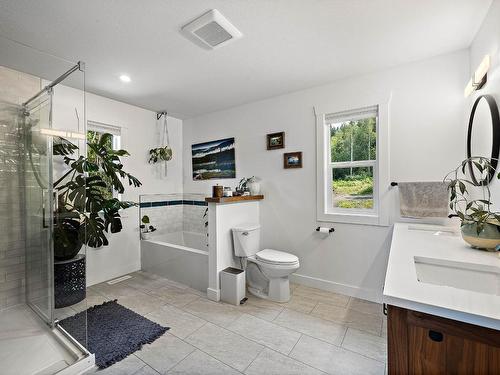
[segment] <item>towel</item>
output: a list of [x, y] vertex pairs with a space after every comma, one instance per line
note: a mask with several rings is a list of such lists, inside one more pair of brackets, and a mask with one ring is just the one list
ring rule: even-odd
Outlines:
[[402, 217], [422, 218], [425, 217], [446, 217], [448, 214], [448, 193], [447, 188], [448, 184], [444, 182], [400, 182], [398, 185], [400, 196], [400, 212]]

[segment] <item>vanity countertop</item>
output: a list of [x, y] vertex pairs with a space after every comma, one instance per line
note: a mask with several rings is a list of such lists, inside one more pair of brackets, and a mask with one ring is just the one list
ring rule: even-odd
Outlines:
[[[462, 240], [458, 229], [446, 227], [404, 223], [395, 223], [384, 288], [383, 300], [387, 304], [500, 330], [500, 259], [496, 253], [477, 250], [473, 249]], [[457, 283], [471, 289], [487, 287], [488, 292], [479, 292], [446, 285], [451, 283], [442, 281], [443, 279], [452, 280], [451, 284]], [[430, 264], [428, 268], [421, 268], [418, 275], [415, 261]], [[438, 278], [439, 282], [430, 283], [429, 279]], [[464, 264], [467, 266], [464, 274], [460, 273]]]

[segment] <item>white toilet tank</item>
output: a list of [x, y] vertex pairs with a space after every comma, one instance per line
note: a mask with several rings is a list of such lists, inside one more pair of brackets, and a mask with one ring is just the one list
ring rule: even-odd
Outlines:
[[234, 250], [235, 255], [239, 257], [248, 257], [253, 255], [260, 251], [260, 224], [247, 224], [245, 225], [241, 225], [232, 229], [233, 238]]

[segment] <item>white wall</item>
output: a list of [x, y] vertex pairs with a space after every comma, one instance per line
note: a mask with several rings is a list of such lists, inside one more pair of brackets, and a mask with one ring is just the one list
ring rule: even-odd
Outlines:
[[[173, 160], [168, 163], [168, 174], [166, 179], [161, 176], [160, 167], [148, 164], [149, 148], [157, 147], [161, 129], [154, 112], [89, 93], [86, 93], [86, 106], [87, 120], [116, 126], [121, 128], [121, 147], [129, 152], [131, 156], [122, 158], [125, 170], [138, 178], [144, 184], [139, 188], [128, 187], [128, 183], [124, 183], [125, 189], [122, 199], [139, 202], [139, 194], [164, 193], [182, 193], [182, 121], [171, 117], [168, 118], [168, 123], [171, 146], [173, 150]], [[133, 207], [122, 212], [123, 230], [119, 233], [108, 235], [109, 246], [96, 249], [87, 247], [87, 284], [92, 285], [140, 269], [140, 245], [138, 228], [139, 222], [139, 207]], [[79, 114], [83, 113], [82, 106], [82, 92], [63, 86], [57, 86], [54, 95], [54, 127], [62, 129], [77, 129], [74, 111], [75, 106], [80, 107]]]
[[[470, 48], [470, 76], [476, 68], [477, 68], [484, 56], [488, 53], [491, 57], [491, 67], [488, 73], [488, 80], [485, 86], [480, 90], [475, 92], [468, 100], [467, 108], [469, 113], [476, 98], [480, 95], [489, 94], [494, 96], [499, 107], [500, 107], [500, 0], [494, 0], [487, 15]], [[495, 210], [500, 210], [500, 180], [495, 178], [490, 185], [490, 189], [492, 193], [492, 200], [495, 205]], [[499, 169], [496, 170], [498, 175]]]
[[[122, 138], [121, 147], [129, 151], [131, 156], [123, 159], [124, 169], [138, 178], [143, 184], [140, 188], [126, 187], [123, 199], [139, 202], [139, 194], [168, 193], [182, 193], [182, 121], [171, 117], [167, 118], [171, 145], [173, 152], [173, 159], [168, 164], [168, 171], [167, 178], [161, 178], [160, 167], [148, 164], [149, 149], [159, 146], [161, 127], [156, 125], [156, 114], [150, 111], [95, 95], [87, 94], [87, 120], [95, 121], [122, 127]], [[97, 249], [87, 248], [88, 259], [87, 272], [89, 284], [93, 284], [140, 269], [140, 244], [138, 228], [139, 224], [139, 207], [127, 209], [122, 215], [123, 219], [123, 230], [119, 233], [109, 236], [110, 246]]]
[[208, 207], [209, 237], [208, 235], [209, 251], [209, 283], [207, 291], [208, 298], [215, 301], [219, 301], [220, 297], [220, 280], [219, 275], [221, 271], [228, 267], [239, 267], [237, 260], [234, 256], [233, 245], [232, 228], [236, 227], [240, 227], [249, 223], [254, 223], [259, 221], [260, 213], [260, 201], [245, 201], [247, 202], [225, 203], [209, 203]]
[[[367, 97], [392, 95], [390, 115], [390, 177], [394, 181], [439, 180], [462, 159], [465, 153], [465, 121], [463, 89], [469, 73], [468, 51], [462, 50], [454, 53], [376, 73], [335, 82], [327, 85], [285, 95], [186, 120], [183, 125], [184, 151], [184, 191], [210, 194], [210, 187], [216, 183], [234, 187], [240, 178], [255, 175], [261, 178], [265, 198], [261, 203], [261, 222], [263, 226], [263, 246], [288, 251], [299, 256], [301, 264], [296, 281], [357, 295], [374, 300], [380, 300], [391, 236], [391, 227], [334, 224], [336, 232], [327, 239], [316, 233], [316, 177], [315, 122], [313, 107], [346, 103]], [[232, 180], [192, 181], [191, 144], [233, 136], [236, 140], [236, 158], [237, 178]], [[286, 150], [266, 151], [266, 133], [286, 131]], [[303, 169], [283, 170], [283, 152], [303, 151]], [[394, 197], [397, 191], [389, 191]]]

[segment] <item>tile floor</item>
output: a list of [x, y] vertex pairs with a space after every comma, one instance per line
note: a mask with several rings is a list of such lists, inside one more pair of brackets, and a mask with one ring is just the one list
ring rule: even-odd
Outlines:
[[114, 285], [103, 283], [89, 288], [87, 303], [91, 305], [112, 299], [158, 323], [172, 327], [163, 337], [122, 361], [104, 370], [94, 370], [90, 373], [102, 375], [134, 375], [183, 374], [187, 375], [236, 374], [259, 375], [272, 374], [343, 374], [385, 374], [387, 352], [384, 317], [381, 305], [338, 294], [298, 285], [292, 285], [292, 298], [288, 303], [280, 304], [249, 296], [245, 305], [237, 306], [209, 301], [204, 294], [198, 291], [152, 274], [139, 272], [131, 274], [132, 278]]

